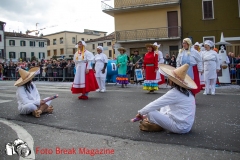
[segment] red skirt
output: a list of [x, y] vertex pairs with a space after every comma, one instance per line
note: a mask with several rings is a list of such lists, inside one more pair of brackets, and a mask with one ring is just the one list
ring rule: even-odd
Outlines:
[[145, 79], [148, 80], [156, 80], [156, 74], [155, 70], [156, 70], [154, 66], [146, 66], [145, 73]]
[[99, 89], [98, 82], [97, 84], [96, 78], [92, 69], [90, 69], [88, 74], [86, 74], [85, 79], [85, 88], [75, 88], [73, 87], [71, 88], [72, 94], [77, 94], [81, 93], [83, 94], [87, 93], [91, 91], [97, 91], [95, 90]]
[[197, 65], [196, 65], [192, 67], [193, 69], [194, 79], [193, 79], [196, 84], [198, 88], [196, 89], [192, 89], [191, 92], [192, 92], [194, 96], [201, 91], [201, 87], [200, 82], [199, 74]]
[[160, 74], [161, 78], [161, 81], [158, 82], [158, 85], [164, 84], [165, 83], [165, 79], [164, 75]]

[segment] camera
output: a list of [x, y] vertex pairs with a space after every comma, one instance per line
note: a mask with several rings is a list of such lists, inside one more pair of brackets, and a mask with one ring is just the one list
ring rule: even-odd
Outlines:
[[22, 158], [29, 156], [31, 153], [31, 151], [27, 144], [27, 143], [20, 139], [16, 139], [13, 143], [7, 143], [6, 146], [5, 151], [7, 155], [12, 155], [17, 154], [19, 156], [24, 157]]

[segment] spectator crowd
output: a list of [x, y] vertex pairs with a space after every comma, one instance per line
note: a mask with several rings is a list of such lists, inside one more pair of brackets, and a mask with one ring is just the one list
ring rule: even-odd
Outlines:
[[36, 76], [34, 80], [45, 81], [72, 81], [74, 77], [74, 73], [75, 63], [71, 60], [67, 60], [61, 59], [63, 60], [56, 60], [54, 59], [46, 60], [43, 59], [39, 61], [34, 60], [31, 62], [22, 61], [16, 62], [12, 62], [12, 61], [0, 63], [0, 78], [3, 80], [15, 80], [19, 78], [18, 69], [19, 67], [23, 69], [28, 71], [32, 68], [35, 67], [40, 67], [40, 75]]

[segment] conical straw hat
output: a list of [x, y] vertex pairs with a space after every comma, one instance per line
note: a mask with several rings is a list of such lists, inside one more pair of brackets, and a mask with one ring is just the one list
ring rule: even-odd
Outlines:
[[196, 83], [192, 80], [190, 76], [187, 75], [187, 71], [189, 67], [189, 65], [187, 64], [185, 64], [178, 68], [175, 68], [169, 65], [163, 64], [159, 64], [160, 72], [167, 76], [168, 78], [176, 84], [184, 88], [189, 89], [197, 89], [197, 87]]
[[18, 71], [20, 75], [20, 78], [15, 82], [14, 86], [21, 86], [26, 83], [33, 79], [34, 77], [39, 70], [41, 68], [37, 67], [35, 67], [33, 68], [28, 71], [26, 71], [20, 68], [19, 69]]

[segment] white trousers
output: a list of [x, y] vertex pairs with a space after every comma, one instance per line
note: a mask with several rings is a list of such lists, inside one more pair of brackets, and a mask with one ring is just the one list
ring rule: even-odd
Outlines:
[[[22, 105], [18, 107], [18, 109], [21, 115], [22, 114], [29, 114], [38, 109], [38, 106], [32, 103], [27, 103], [29, 104]], [[49, 106], [52, 100], [49, 101], [45, 103], [48, 105]], [[48, 97], [44, 99], [50, 98]]]
[[211, 93], [215, 93], [215, 89], [216, 83], [217, 78], [213, 78], [215, 79], [209, 79], [205, 80], [205, 93], [209, 94], [209, 90], [211, 89]]
[[166, 114], [163, 114], [163, 113], [156, 110], [155, 111], [149, 112], [147, 115], [149, 121], [153, 123], [157, 124], [163, 128], [174, 133], [178, 133], [180, 134], [189, 132], [189, 130], [188, 129], [184, 130], [182, 130], [178, 129], [176, 124], [174, 120]]
[[106, 90], [105, 85], [106, 78], [100, 77], [96, 77], [97, 82], [100, 90]]

